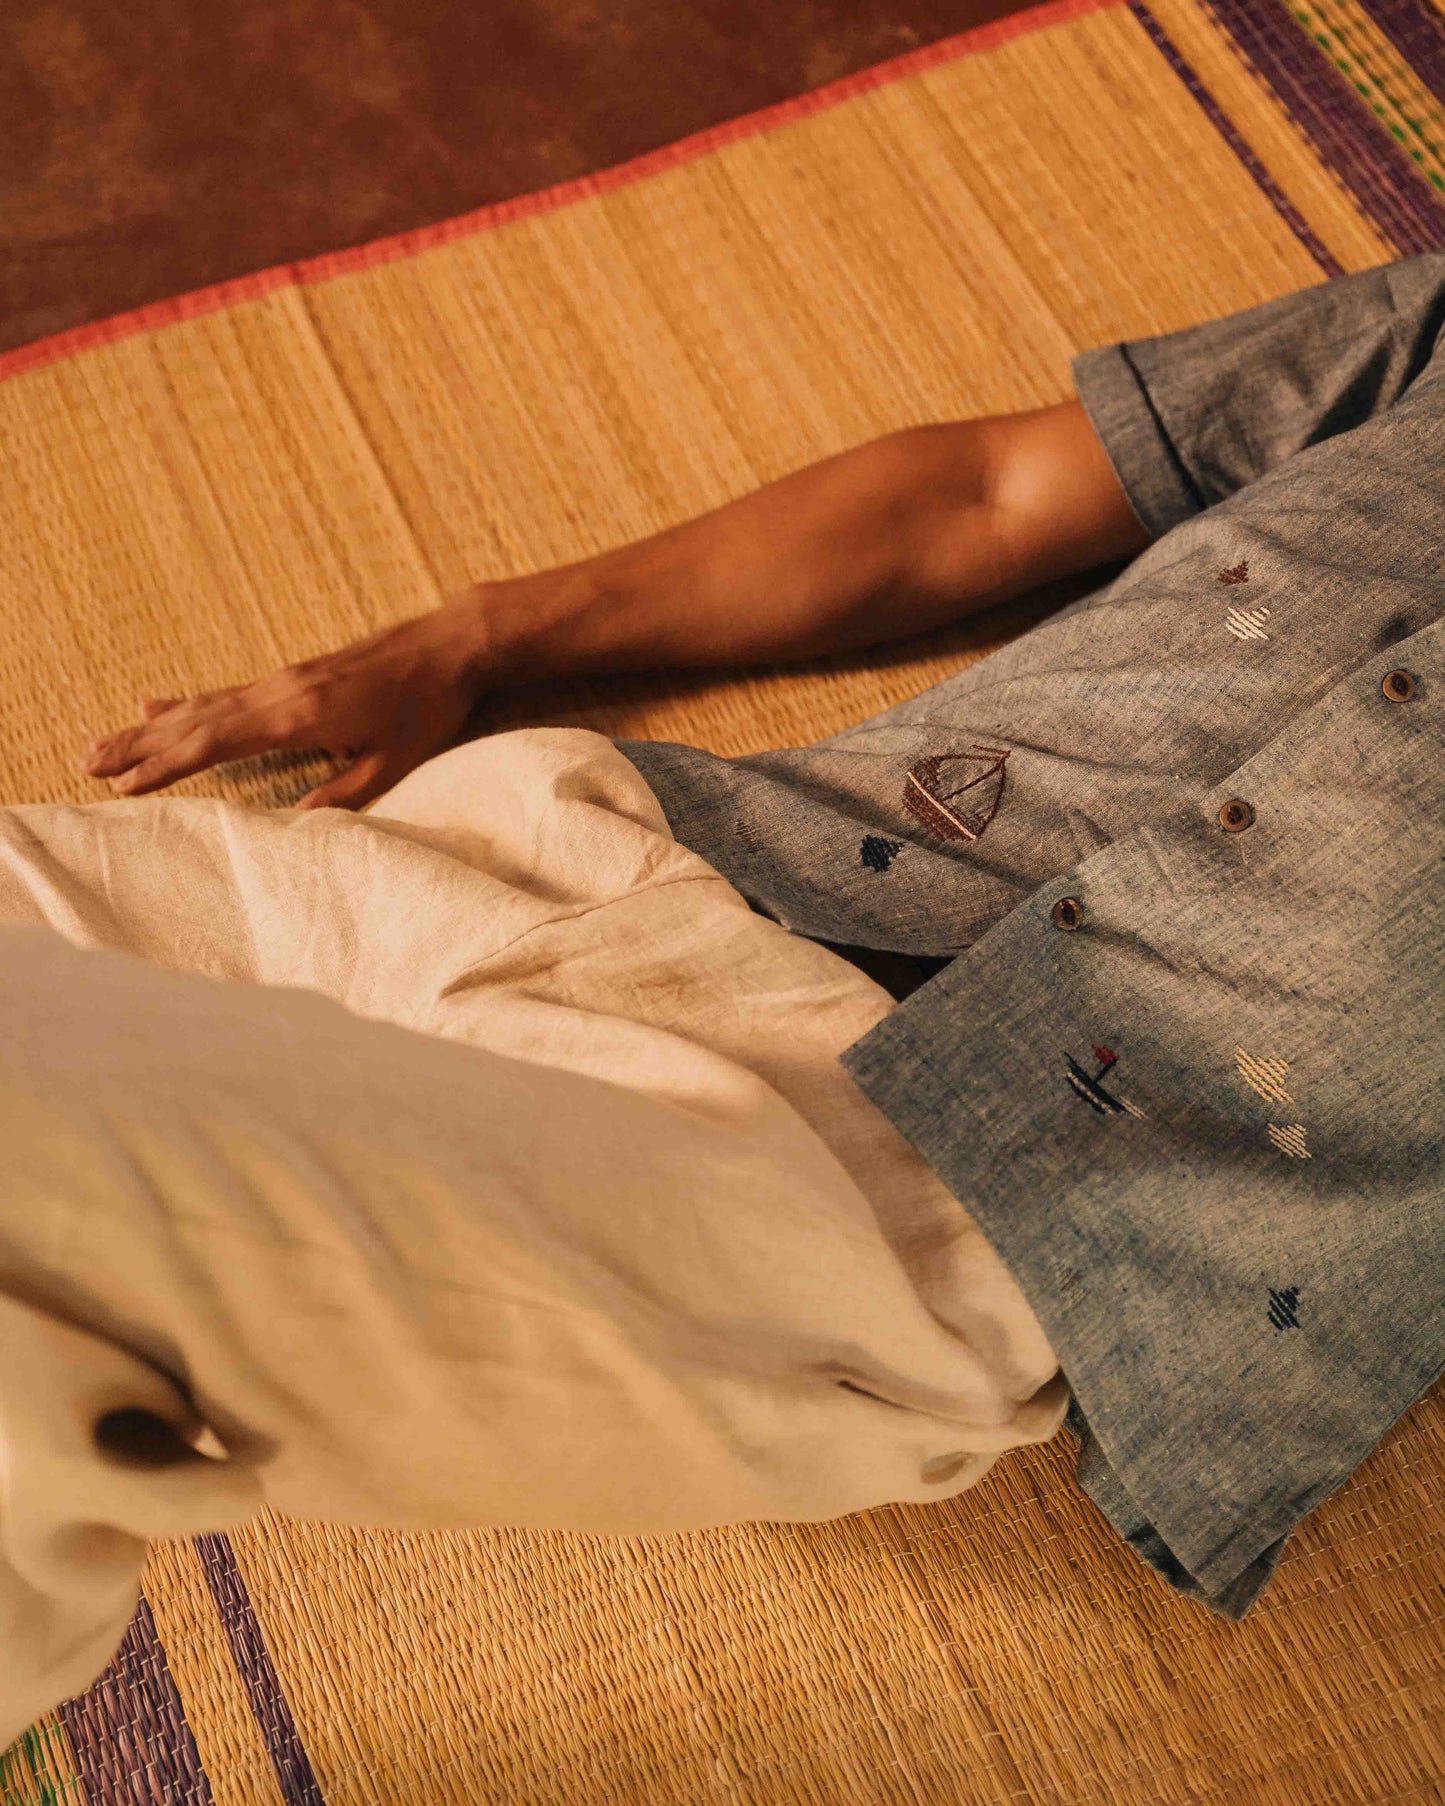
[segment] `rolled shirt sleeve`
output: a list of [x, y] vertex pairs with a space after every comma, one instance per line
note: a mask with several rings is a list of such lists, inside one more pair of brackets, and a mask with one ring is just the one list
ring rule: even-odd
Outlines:
[[1430, 253], [1316, 286], [1229, 316], [1168, 334], [1088, 350], [1072, 362], [1075, 386], [1140, 522], [1156, 537], [1231, 495], [1309, 446], [1358, 426], [1396, 402], [1429, 361], [1445, 314], [1445, 253]]
[[[994, 1242], [1035, 1308], [1074, 1390], [1069, 1424], [1086, 1439], [1077, 1477], [1123, 1537], [1174, 1585], [1239, 1618], [1267, 1581], [1292, 1527], [1344, 1480], [1445, 1365], [1445, 1032], [1439, 1008], [1445, 969], [1445, 624], [1435, 624], [1366, 662], [1253, 757], [1193, 802], [1122, 837], [1038, 891], [843, 1056], [846, 1068], [934, 1166]], [[1253, 823], [1232, 830], [1221, 811], [1244, 803]]]

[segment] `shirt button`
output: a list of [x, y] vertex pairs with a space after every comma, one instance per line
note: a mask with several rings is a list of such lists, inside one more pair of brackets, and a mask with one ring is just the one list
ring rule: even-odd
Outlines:
[[1381, 688], [1386, 698], [1395, 702], [1405, 702], [1413, 696], [1415, 688], [1415, 679], [1410, 672], [1402, 668], [1397, 668], [1387, 673], [1383, 678]]
[[1231, 799], [1222, 805], [1218, 814], [1220, 825], [1228, 832], [1239, 832], [1249, 827], [1255, 820], [1254, 808], [1244, 799]]
[[1080, 927], [1083, 919], [1083, 906], [1077, 898], [1065, 897], [1055, 902], [1051, 912], [1053, 922], [1056, 927], [1062, 930], [1072, 931]]

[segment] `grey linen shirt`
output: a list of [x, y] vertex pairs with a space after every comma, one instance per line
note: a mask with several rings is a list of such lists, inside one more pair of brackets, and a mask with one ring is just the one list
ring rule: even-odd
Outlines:
[[702, 853], [764, 913], [810, 937], [949, 961], [841, 1058], [982, 1226], [1040, 1318], [1072, 1388], [1079, 1482], [1126, 1541], [1175, 1587], [1238, 1619], [1263, 1589], [1298, 1521], [1342, 1483], [1445, 1364], [1445, 348], [1445, 255], [1430, 254], [1327, 284], [1185, 332], [1085, 352], [1073, 365], [1078, 392], [1153, 545], [1112, 582], [933, 690], [814, 746], [728, 760], [676, 744], [624, 742], [683, 842]]

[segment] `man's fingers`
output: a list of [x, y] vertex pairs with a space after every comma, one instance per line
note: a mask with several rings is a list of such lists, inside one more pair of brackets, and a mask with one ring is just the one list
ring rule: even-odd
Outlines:
[[162, 710], [145, 703], [146, 720], [142, 723], [99, 738], [88, 750], [82, 761], [82, 769], [94, 778], [114, 778], [146, 758], [162, 751], [181, 736], [183, 719], [173, 712], [183, 706], [177, 702]]
[[[269, 727], [264, 713], [246, 706], [238, 692], [219, 692], [212, 695], [173, 703], [150, 716], [145, 722], [98, 740], [82, 761], [82, 769], [93, 778], [118, 780], [117, 789], [124, 795], [157, 788], [156, 773], [169, 767], [176, 778], [221, 762], [250, 756], [288, 745], [288, 736]], [[124, 774], [136, 775], [146, 768], [133, 789]]]
[[132, 797], [149, 793], [209, 767], [230, 755], [208, 728], [197, 727], [164, 749], [141, 759], [113, 785], [116, 795]]
[[244, 755], [236, 744], [241, 691], [233, 689], [200, 694], [189, 698], [152, 698], [141, 701], [142, 723], [96, 738], [81, 760], [81, 769], [94, 778], [114, 778], [146, 759], [162, 753], [204, 724], [214, 733], [217, 743], [216, 758]]
[[385, 753], [373, 753], [362, 757], [337, 776], [314, 789], [301, 799], [297, 807], [305, 810], [329, 807], [358, 809], [390, 789], [412, 767], [410, 762]]
[[139, 730], [131, 728], [98, 738], [86, 752], [81, 761], [81, 769], [92, 777], [105, 778], [125, 770], [129, 762], [130, 749]]

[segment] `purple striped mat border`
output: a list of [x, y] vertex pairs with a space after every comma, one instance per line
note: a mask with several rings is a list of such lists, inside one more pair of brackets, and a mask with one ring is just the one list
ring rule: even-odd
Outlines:
[[301, 1739], [230, 1543], [225, 1535], [213, 1532], [193, 1539], [240, 1677], [274, 1769], [279, 1787], [287, 1806], [324, 1806], [324, 1800]]
[[1188, 91], [1276, 211], [1328, 278], [1344, 274], [1343, 268], [1317, 236], [1224, 111], [1166, 31], [1141, 0], [1128, 0], [1130, 11], [1183, 82]]
[[71, 1746], [77, 1774], [88, 1806], [214, 1806], [213, 1796], [148, 1604], [143, 1597], [112, 1665], [86, 1693], [64, 1703], [58, 1713]]
[[[80, 1792], [86, 1806], [214, 1806], [213, 1794], [148, 1602], [143, 1597], [114, 1660], [88, 1692], [64, 1703], [57, 1712], [70, 1744]], [[305, 1750], [228, 1537], [210, 1533], [193, 1539], [208, 1587], [286, 1806], [324, 1806], [324, 1799]]]
[[[1437, 100], [1445, 96], [1445, 21], [1427, 0], [1359, 0], [1364, 11]], [[1439, 193], [1442, 181], [1431, 172], [1425, 177]], [[1445, 146], [1430, 142], [1430, 148], [1445, 157]]]
[[[1281, 0], [1203, 0], [1206, 6], [1246, 61], [1270, 87], [1326, 165], [1347, 188], [1364, 214], [1403, 256], [1445, 246], [1445, 205], [1415, 164]], [[1429, 35], [1421, 21], [1426, 9], [1407, 0], [1385, 0], [1393, 15], [1414, 15], [1415, 28], [1423, 41]], [[1417, 71], [1428, 84], [1431, 73], [1423, 67]]]

